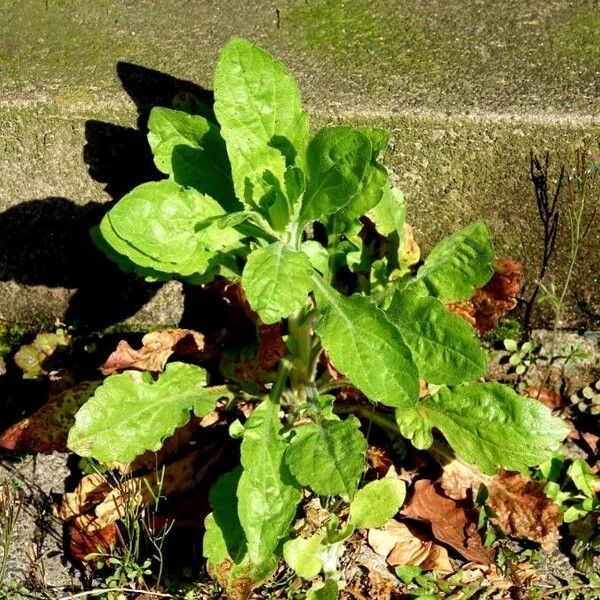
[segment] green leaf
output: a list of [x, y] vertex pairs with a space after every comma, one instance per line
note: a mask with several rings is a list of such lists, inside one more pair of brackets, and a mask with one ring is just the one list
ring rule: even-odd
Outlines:
[[[99, 250], [103, 252], [109, 259], [117, 264], [121, 270], [130, 273], [135, 273], [139, 276], [150, 282], [165, 281], [179, 277], [186, 281], [195, 277], [204, 278], [205, 274], [197, 274], [193, 276], [184, 277], [174, 272], [173, 265], [166, 263], [161, 263], [138, 252], [117, 236], [113, 231], [107, 218], [104, 217], [101, 224], [90, 229], [90, 236], [93, 242]], [[152, 264], [157, 263], [162, 267], [166, 267], [164, 271], [159, 271], [153, 268], [142, 266], [139, 262], [135, 262], [127, 256], [127, 253], [132, 253], [139, 256], [142, 262]]]
[[154, 107], [151, 112], [148, 123], [149, 130], [148, 137], [156, 165], [160, 171], [173, 177], [174, 181], [181, 185], [191, 187], [214, 198], [231, 213], [239, 203], [235, 197], [230, 166], [225, 143], [217, 127], [212, 123], [201, 116], [161, 107]]
[[307, 591], [306, 600], [337, 600], [339, 592], [339, 588], [337, 582], [332, 579], [327, 579], [322, 587], [318, 588], [314, 587]]
[[311, 264], [314, 269], [320, 272], [323, 276], [328, 277], [329, 273], [329, 254], [327, 249], [320, 243], [314, 240], [309, 240], [302, 242], [301, 249], [308, 257]]
[[205, 520], [205, 534], [203, 540], [203, 556], [214, 566], [218, 566], [229, 560], [237, 563], [241, 562], [246, 550], [245, 537], [238, 516], [238, 506], [236, 492], [241, 474], [241, 468], [238, 468], [221, 476], [212, 487], [209, 494], [209, 502], [213, 512], [208, 515]]
[[142, 253], [164, 262], [177, 263], [184, 263], [189, 260], [201, 249], [219, 250], [236, 243], [240, 237], [235, 229], [220, 229], [213, 221], [225, 214], [224, 210], [215, 200], [192, 189], [183, 187], [170, 180], [141, 184], [120, 200], [108, 213], [109, 222], [115, 234]]
[[419, 375], [409, 349], [406, 345], [397, 327], [387, 318], [386, 314], [367, 298], [362, 296], [343, 297], [315, 276], [313, 280], [317, 294], [317, 304], [322, 314], [316, 330], [321, 338], [323, 346], [335, 367], [343, 374], [372, 401], [395, 407], [413, 406], [419, 395]]
[[386, 186], [380, 202], [372, 208], [367, 216], [374, 222], [377, 230], [381, 235], [388, 236], [393, 233], [397, 233], [402, 239], [399, 241], [403, 241], [406, 210], [406, 205], [404, 197], [401, 191], [396, 188], [390, 186]]
[[377, 159], [380, 153], [385, 150], [389, 141], [389, 134], [384, 130], [371, 128], [361, 127], [357, 130], [367, 137], [371, 143], [372, 150], [371, 159], [366, 169], [358, 190], [349, 204], [340, 211], [344, 220], [349, 221], [355, 220], [364, 215], [381, 201], [385, 188], [388, 183], [388, 175], [387, 171], [383, 165], [379, 163]]
[[202, 195], [190, 188], [184, 188], [169, 179], [140, 185], [118, 202], [103, 219], [100, 226], [101, 237], [119, 254], [140, 267], [141, 274], [147, 275], [147, 271], [200, 279], [211, 270], [215, 271], [219, 264], [223, 262], [228, 252], [240, 249], [241, 234], [233, 228], [223, 230], [218, 225], [218, 221], [224, 214], [222, 207], [212, 198]]
[[223, 396], [223, 388], [206, 388], [206, 371], [198, 366], [180, 363], [170, 363], [155, 381], [148, 372], [127, 371], [120, 374], [109, 376], [90, 399], [76, 414], [74, 427], [70, 431], [67, 446], [81, 456], [92, 457], [101, 462], [111, 462], [128, 463], [147, 450], [158, 451], [164, 439], [189, 420], [192, 409], [201, 417], [211, 411], [219, 398]]
[[388, 477], [369, 483], [358, 491], [350, 506], [350, 519], [357, 528], [372, 528], [381, 527], [396, 514], [405, 499], [406, 493], [406, 486], [404, 482], [395, 478]]
[[241, 282], [251, 307], [257, 312], [264, 323], [274, 323], [288, 316], [295, 310], [302, 307], [307, 301], [307, 296], [312, 287], [311, 275], [312, 269], [309, 259], [303, 252], [294, 250], [279, 241], [266, 247], [256, 249], [249, 255], [242, 276]]
[[441, 388], [437, 393], [422, 400], [414, 408], [398, 410], [396, 414], [402, 435], [412, 440], [418, 449], [427, 449], [433, 441], [431, 431], [434, 427], [440, 430], [460, 458], [479, 467], [484, 473], [495, 473], [500, 467], [517, 471], [539, 464], [548, 458], [568, 433], [568, 427], [558, 418], [554, 417], [549, 409], [538, 401], [520, 396], [509, 387], [496, 383], [468, 384], [451, 388]]
[[475, 289], [484, 285], [491, 277], [493, 273], [492, 262], [494, 258], [494, 251], [488, 228], [483, 222], [475, 222], [443, 240], [431, 251], [423, 265], [419, 270], [415, 281], [418, 285], [425, 288], [429, 294], [438, 298], [445, 303], [456, 302], [468, 299], [473, 295]]
[[267, 169], [283, 183], [286, 166], [302, 160], [305, 151], [309, 133], [308, 117], [302, 106], [300, 94], [296, 83], [282, 64], [263, 50], [242, 39], [232, 38], [222, 50], [215, 72], [214, 82], [215, 102], [214, 110], [221, 127], [221, 134], [225, 140], [232, 169], [234, 185], [238, 199], [255, 206], [266, 190], [260, 180]]
[[285, 560], [289, 567], [295, 571], [297, 575], [305, 579], [311, 579], [320, 573], [323, 565], [322, 556], [324, 549], [322, 544], [325, 538], [325, 534], [321, 532], [313, 535], [307, 538], [298, 537], [286, 542], [283, 547], [283, 555]]
[[307, 186], [301, 211], [301, 222], [317, 219], [335, 212], [349, 203], [359, 191], [372, 155], [372, 147], [368, 138], [358, 130], [345, 126], [322, 128], [310, 142], [307, 149]]
[[464, 320], [457, 315], [449, 312], [440, 301], [435, 298], [419, 295], [414, 289], [410, 288], [395, 293], [387, 313], [391, 321], [397, 325], [406, 343], [411, 351], [421, 377], [430, 383], [451, 385], [474, 380], [485, 375], [487, 368], [486, 355], [472, 329]]
[[283, 460], [286, 444], [280, 435], [279, 404], [267, 398], [253, 412], [246, 423], [241, 448], [241, 463], [244, 469], [237, 488], [239, 518], [246, 536], [248, 557], [254, 568], [254, 578], [265, 577], [276, 567], [278, 558], [276, 551], [281, 541], [286, 538], [302, 495], [297, 483], [293, 478]]
[[285, 461], [293, 475], [302, 485], [309, 486], [316, 494], [330, 496], [337, 494], [350, 499], [354, 494], [360, 477], [364, 471], [367, 442], [360, 430], [360, 423], [356, 417], [350, 416], [345, 421], [331, 420], [324, 420], [319, 423], [311, 423], [303, 425], [294, 430], [294, 435], [285, 453]]

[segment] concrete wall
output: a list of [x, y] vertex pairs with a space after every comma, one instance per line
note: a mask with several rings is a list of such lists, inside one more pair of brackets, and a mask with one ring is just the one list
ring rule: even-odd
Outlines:
[[[175, 323], [185, 305], [181, 285], [149, 286], [119, 272], [100, 256], [87, 239], [87, 228], [98, 221], [111, 202], [142, 181], [156, 176], [144, 138], [145, 119], [152, 104], [170, 105], [174, 95], [184, 90], [208, 98], [219, 47], [233, 34], [249, 38], [282, 59], [298, 79], [315, 128], [329, 122], [372, 124], [389, 128], [393, 140], [386, 161], [409, 200], [409, 219], [416, 225], [419, 241], [426, 250], [444, 235], [476, 218], [485, 218], [493, 230], [498, 252], [524, 261], [530, 286], [541, 257], [541, 233], [529, 171], [529, 149], [550, 153], [553, 178], [562, 163], [573, 164], [574, 148], [582, 144], [597, 150], [600, 139], [600, 8], [596, 2], [436, 0], [269, 1], [235, 2], [228, 0], [0, 0], [0, 320], [39, 323], [62, 319], [98, 327], [132, 317], [139, 322]], [[585, 238], [563, 326], [598, 327], [600, 214]], [[559, 285], [565, 276], [569, 247], [568, 224], [564, 214], [550, 280]], [[590, 198], [589, 219], [600, 198], [600, 188]], [[549, 315], [540, 313], [536, 325], [547, 325]]]

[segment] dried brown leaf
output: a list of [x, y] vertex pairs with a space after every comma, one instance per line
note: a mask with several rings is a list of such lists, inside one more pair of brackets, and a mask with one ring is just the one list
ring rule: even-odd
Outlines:
[[489, 496], [488, 503], [496, 515], [494, 520], [504, 533], [517, 537], [524, 538], [540, 543], [543, 549], [547, 551], [553, 550], [557, 546], [559, 539], [559, 533], [558, 529], [561, 523], [561, 517], [560, 508], [544, 494], [544, 484], [525, 477], [517, 473], [502, 471], [489, 482], [488, 486]]
[[449, 561], [447, 550], [429, 538], [415, 527], [392, 519], [382, 528], [368, 530], [368, 542], [375, 552], [386, 559], [391, 566], [408, 565], [419, 565], [426, 569], [434, 570], [447, 573], [453, 571]]
[[208, 358], [211, 352], [207, 347], [203, 335], [192, 330], [184, 329], [171, 329], [148, 333], [142, 339], [142, 347], [137, 350], [133, 349], [127, 341], [123, 340], [119, 342], [115, 350], [100, 369], [103, 375], [107, 376], [113, 373], [127, 369], [134, 369], [155, 372], [162, 371], [169, 357], [175, 353], [184, 355], [195, 360], [204, 360]]
[[11, 450], [19, 450], [40, 453], [51, 453], [55, 451], [65, 451], [68, 433], [74, 423], [75, 414], [101, 382], [82, 382], [77, 385], [52, 395], [47, 403], [34, 413], [8, 428], [0, 437], [0, 447]]
[[451, 546], [465, 558], [474, 561], [484, 564], [491, 562], [493, 557], [493, 550], [484, 547], [479, 533], [477, 529], [477, 512], [473, 509], [467, 507], [462, 503], [444, 495], [432, 481], [423, 479], [416, 482], [413, 495], [405, 506], [401, 513], [405, 517], [413, 518], [431, 525], [433, 534], [436, 539]]
[[494, 274], [488, 283], [482, 288], [476, 289], [472, 298], [463, 302], [447, 305], [448, 310], [456, 313], [464, 319], [480, 333], [484, 333], [494, 328], [501, 317], [517, 306], [517, 298], [520, 293], [522, 285], [523, 266], [520, 262], [508, 259], [498, 259], [494, 264]]
[[525, 389], [525, 395], [529, 397], [537, 400], [552, 410], [560, 408], [563, 404], [561, 395], [557, 391], [544, 387], [541, 388], [537, 386], [530, 386]]

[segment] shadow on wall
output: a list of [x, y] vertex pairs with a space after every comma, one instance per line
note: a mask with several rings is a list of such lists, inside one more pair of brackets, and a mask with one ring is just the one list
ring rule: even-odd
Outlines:
[[[69, 324], [76, 324], [83, 329], [98, 330], [131, 316], [153, 297], [160, 285], [145, 283], [134, 276], [122, 272], [96, 249], [89, 236], [89, 228], [99, 222], [112, 203], [92, 202], [82, 205], [61, 196], [23, 201], [0, 214], [0, 281], [14, 281], [20, 284], [76, 288], [64, 320]], [[91, 177], [102, 184], [113, 202], [144, 181], [160, 179], [162, 175], [154, 166], [146, 137], [148, 117], [152, 106], [193, 106], [199, 101], [212, 108], [212, 93], [188, 81], [177, 79], [166, 74], [133, 64], [121, 62], [117, 64], [117, 72], [123, 87], [135, 103], [138, 112], [137, 129], [94, 120], [86, 121], [83, 156]]]

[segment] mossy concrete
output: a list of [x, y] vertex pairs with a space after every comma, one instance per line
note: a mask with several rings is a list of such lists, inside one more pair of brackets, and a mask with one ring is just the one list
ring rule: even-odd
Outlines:
[[[421, 3], [354, 0], [347, 2], [284, 0], [275, 4], [256, 0], [252, 2], [61, 0], [0, 0], [0, 318], [6, 321], [43, 322], [72, 317], [74, 297], [82, 286], [107, 304], [119, 302], [129, 280], [117, 284], [113, 296], [94, 287], [94, 269], [99, 281], [111, 273], [85, 241], [85, 231], [115, 199], [139, 182], [153, 176], [143, 138], [144, 115], [151, 104], [168, 102], [178, 88], [200, 95], [211, 86], [213, 68], [220, 48], [232, 34], [249, 38], [281, 58], [298, 79], [315, 128], [329, 122], [369, 123], [390, 129], [393, 141], [386, 157], [409, 201], [409, 215], [425, 248], [468, 221], [482, 217], [490, 223], [499, 253], [525, 261], [530, 286], [536, 272], [541, 250], [541, 235], [529, 173], [529, 150], [550, 151], [553, 174], [562, 162], [572, 163], [575, 148], [582, 144], [595, 148], [600, 137], [600, 9], [595, 2], [550, 1], [542, 3], [442, 0]], [[596, 327], [600, 311], [600, 284], [597, 265], [600, 226], [592, 226], [585, 241], [563, 325]], [[181, 288], [173, 286], [160, 293], [158, 304], [145, 310], [142, 319], [175, 324], [182, 308]], [[564, 279], [568, 249], [567, 223], [564, 219], [551, 279], [558, 284]], [[137, 290], [129, 312], [117, 315], [120, 320], [130, 318], [157, 290]], [[537, 324], [549, 322], [543, 314]]]

